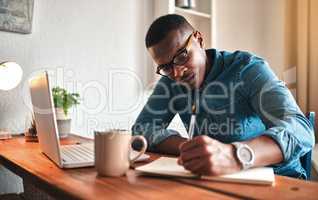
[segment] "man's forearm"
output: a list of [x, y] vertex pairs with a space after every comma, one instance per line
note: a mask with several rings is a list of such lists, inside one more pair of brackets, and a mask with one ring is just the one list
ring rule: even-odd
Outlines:
[[[247, 144], [254, 150], [255, 156], [254, 166], [256, 167], [261, 166], [265, 166], [279, 163], [283, 161], [283, 155], [279, 146], [273, 139], [267, 136], [261, 136], [245, 142], [242, 142]], [[180, 152], [179, 148], [180, 144], [187, 141], [187, 139], [179, 136], [170, 136], [165, 140], [160, 143], [156, 146], [156, 152], [157, 152], [179, 156]]]
[[260, 136], [249, 141], [243, 142], [247, 144], [254, 150], [255, 156], [254, 166], [256, 167], [261, 166], [265, 166], [275, 164], [277, 164], [283, 161], [283, 155], [281, 150], [278, 144], [271, 138], [267, 136]]
[[179, 156], [180, 153], [179, 148], [180, 144], [188, 140], [185, 138], [183, 138], [179, 136], [171, 136], [169, 137], [160, 143], [156, 146], [156, 151], [161, 153], [174, 155]]

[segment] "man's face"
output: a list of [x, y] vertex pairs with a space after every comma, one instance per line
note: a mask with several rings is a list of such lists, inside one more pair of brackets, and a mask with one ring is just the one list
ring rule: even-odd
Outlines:
[[[173, 59], [189, 42], [190, 44], [188, 50], [188, 59], [184, 64], [180, 65], [173, 64], [169, 67], [171, 67], [171, 73], [168, 77], [172, 79], [189, 86], [192, 88], [199, 88], [203, 82], [206, 69], [206, 54], [202, 44], [202, 38], [199, 32], [194, 33], [189, 30], [173, 30], [161, 41], [157, 44], [148, 48], [148, 50], [154, 61], [159, 65], [170, 63]], [[192, 33], [194, 36], [190, 37]], [[188, 41], [189, 38], [192, 41]]]

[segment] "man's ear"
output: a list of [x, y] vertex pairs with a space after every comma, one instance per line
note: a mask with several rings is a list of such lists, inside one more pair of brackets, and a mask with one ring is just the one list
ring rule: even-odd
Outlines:
[[203, 34], [201, 32], [197, 31], [194, 33], [194, 36], [197, 40], [199, 43], [202, 49], [204, 47], [203, 36]]

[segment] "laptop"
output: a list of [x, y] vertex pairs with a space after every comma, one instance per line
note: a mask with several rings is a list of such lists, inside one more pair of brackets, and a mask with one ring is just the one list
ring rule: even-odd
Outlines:
[[[94, 142], [90, 142], [81, 144], [69, 145], [60, 145], [57, 125], [55, 111], [53, 103], [53, 99], [49, 82], [48, 73], [44, 72], [30, 80], [29, 85], [35, 120], [39, 142], [40, 147], [41, 151], [59, 167], [62, 168], [73, 168], [94, 166]], [[149, 158], [149, 155], [143, 154], [137, 161], [145, 160]], [[131, 156], [134, 157], [138, 152], [134, 151], [131, 151]]]

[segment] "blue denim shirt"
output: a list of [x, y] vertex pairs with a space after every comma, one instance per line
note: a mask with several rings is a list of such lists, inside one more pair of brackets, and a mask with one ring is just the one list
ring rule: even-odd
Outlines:
[[195, 103], [197, 108], [196, 113], [196, 123], [194, 136], [205, 135], [225, 143], [248, 140], [265, 134], [275, 140], [281, 149], [284, 159], [282, 163], [272, 165], [276, 174], [294, 177], [306, 178], [305, 171], [302, 167], [299, 158], [311, 149], [314, 144], [313, 127], [298, 107], [293, 97], [283, 82], [278, 79], [269, 67], [268, 63], [261, 58], [246, 52], [238, 51], [233, 53], [211, 49], [206, 51], [212, 58], [212, 66], [199, 90], [193, 90], [166, 77], [160, 79], [142, 111], [138, 117], [132, 129], [133, 134], [141, 134], [145, 136], [149, 144], [150, 149], [155, 149], [156, 145], [172, 135], [180, 135], [177, 131], [165, 129], [176, 114], [180, 115], [184, 125], [188, 131], [191, 114], [191, 106]]

